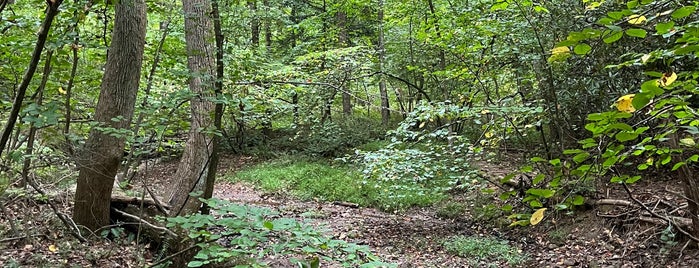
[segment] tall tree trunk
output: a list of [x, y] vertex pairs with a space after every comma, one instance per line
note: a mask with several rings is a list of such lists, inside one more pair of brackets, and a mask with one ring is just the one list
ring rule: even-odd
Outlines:
[[[215, 94], [217, 99], [222, 98], [224, 70], [223, 53], [223, 43], [224, 37], [221, 28], [219, 8], [217, 0], [212, 0], [212, 11], [216, 44], [216, 71]], [[210, 167], [207, 174], [206, 184], [203, 198], [211, 198], [213, 194], [216, 172], [219, 160], [220, 136], [215, 134], [213, 137], [213, 150], [210, 163]], [[213, 124], [217, 131], [222, 131], [222, 116], [224, 112], [224, 108], [222, 102], [218, 102], [215, 104], [214, 119]], [[201, 213], [209, 214], [209, 207], [204, 207]]]
[[144, 0], [120, 0], [115, 5], [115, 19], [110, 48], [110, 56], [107, 60], [94, 120], [100, 125], [91, 129], [88, 139], [77, 161], [80, 169], [76, 191], [73, 218], [75, 222], [88, 228], [94, 230], [109, 224], [110, 206], [110, 199], [115, 177], [119, 168], [125, 144], [125, 137], [121, 136], [116, 137], [105, 130], [122, 129], [129, 128], [132, 120], [140, 78], [145, 42], [146, 24], [146, 6]]
[[379, 89], [381, 101], [381, 112], [382, 124], [384, 127], [388, 126], [390, 119], [389, 102], [388, 95], [386, 87], [386, 83], [383, 76], [385, 61], [385, 51], [383, 22], [384, 18], [384, 7], [383, 0], [378, 0], [378, 43], [379, 77]]
[[38, 35], [37, 42], [34, 48], [28, 69], [26, 71], [20, 84], [17, 89], [9, 117], [8, 118], [6, 124], [0, 137], [0, 155], [2, 154], [13, 130], [17, 120], [27, 88], [35, 72], [41, 56], [50, 28], [54, 18], [59, 11], [58, 9], [63, 0], [49, 0], [47, 2], [48, 6], [44, 20], [41, 25]]
[[[337, 14], [337, 23], [339, 30], [338, 40], [340, 47], [347, 47], [349, 39], [347, 29], [347, 14], [343, 11], [339, 11]], [[343, 81], [341, 89], [342, 93], [342, 99], [343, 115], [352, 115], [351, 95], [349, 93], [349, 89], [347, 81]], [[350, 75], [345, 75], [346, 78]]]
[[176, 188], [170, 197], [169, 202], [172, 208], [171, 216], [190, 214], [199, 211], [202, 203], [196, 198], [192, 198], [189, 193], [196, 192], [202, 193], [205, 191], [206, 179], [211, 163], [213, 152], [212, 117], [215, 107], [210, 98], [214, 96], [216, 77], [216, 62], [215, 58], [216, 48], [214, 41], [215, 37], [212, 15], [212, 6], [210, 0], [183, 0], [183, 6], [185, 18], [185, 35], [188, 65], [190, 73], [189, 82], [189, 89], [197, 95], [190, 101], [191, 113], [191, 125], [186, 145], [175, 176], [178, 181]]
[[[75, 22], [74, 28], [76, 32], [76, 36], [74, 42], [71, 46], [72, 53], [73, 57], [71, 72], [66, 89], [66, 93], [64, 102], [65, 116], [65, 122], [63, 131], [63, 135], [66, 141], [66, 148], [70, 156], [74, 155], [73, 144], [69, 136], [70, 131], [71, 119], [71, 110], [72, 89], [74, 84], [74, 80], [77, 72], [79, 43], [78, 21]], [[77, 21], [77, 11], [75, 18]]]
[[260, 35], [260, 24], [259, 17], [257, 13], [257, 4], [256, 0], [248, 0], [247, 3], [249, 9], [252, 15], [251, 22], [250, 21], [251, 33], [251, 43], [254, 49], [257, 49], [259, 45]]
[[265, 13], [266, 15], [264, 19], [264, 27], [263, 25], [265, 32], [265, 45], [267, 52], [270, 52], [271, 47], [272, 43], [271, 21], [271, 19], [269, 15], [270, 9], [270, 5], [269, 0], [263, 0], [263, 4], [265, 9]]

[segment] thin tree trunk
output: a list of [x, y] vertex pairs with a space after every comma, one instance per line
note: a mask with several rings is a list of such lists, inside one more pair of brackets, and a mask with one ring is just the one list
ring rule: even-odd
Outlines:
[[75, 222], [88, 228], [94, 230], [109, 224], [110, 206], [110, 199], [115, 176], [119, 168], [125, 144], [125, 137], [112, 135], [107, 130], [119, 130], [129, 128], [133, 115], [140, 78], [145, 41], [146, 25], [146, 6], [144, 0], [121, 0], [115, 4], [115, 19], [110, 48], [110, 56], [107, 60], [99, 97], [95, 113], [95, 120], [99, 125], [91, 129], [88, 140], [78, 158], [78, 164], [80, 169], [75, 198], [75, 206], [73, 216]]
[[388, 126], [390, 119], [389, 102], [387, 89], [383, 74], [385, 65], [385, 51], [383, 22], [384, 18], [384, 7], [383, 0], [378, 0], [378, 24], [378, 43], [379, 77], [379, 89], [381, 101], [381, 112], [382, 124], [384, 127]]
[[[28, 136], [27, 145], [25, 152], [25, 157], [23, 163], [22, 174], [22, 181], [20, 185], [24, 189], [28, 183], [29, 170], [31, 165], [32, 157], [37, 129], [34, 123], [30, 123], [30, 128]], [[51, 71], [51, 62], [53, 54], [53, 50], [47, 50], [46, 56], [41, 83], [37, 89], [36, 97], [35, 102], [37, 107], [41, 107], [43, 100], [43, 94], [49, 75]]]
[[[66, 140], [66, 147], [70, 156], [74, 155], [73, 144], [69, 137], [71, 121], [71, 108], [72, 90], [74, 82], [75, 77], [77, 72], [79, 43], [79, 36], [75, 37], [74, 42], [71, 46], [73, 57], [71, 72], [66, 90], [65, 101], [64, 99], [65, 118], [65, 122], [63, 132], [64, 137]], [[76, 22], [74, 27], [76, 32], [78, 32], [78, 23]]]
[[265, 45], [267, 52], [270, 52], [272, 43], [271, 21], [271, 20], [269, 16], [270, 6], [269, 0], [263, 0], [263, 4], [267, 15], [265, 16], [264, 20], [265, 40]]
[[252, 14], [251, 23], [250, 21], [251, 37], [251, 43], [254, 49], [257, 49], [259, 45], [260, 35], [260, 26], [259, 17], [257, 13], [257, 5], [256, 0], [248, 0], [247, 3], [249, 9]]
[[[224, 37], [222, 33], [221, 26], [219, 9], [217, 0], [212, 0], [212, 11], [216, 45], [216, 75], [215, 90], [216, 98], [222, 98], [224, 69], [223, 54], [223, 43]], [[212, 198], [214, 189], [216, 172], [219, 160], [220, 136], [215, 134], [213, 137], [213, 147], [210, 164], [210, 168], [208, 170], [203, 198]], [[222, 117], [224, 108], [222, 102], [217, 102], [215, 105], [214, 118], [214, 126], [217, 131], [222, 131]], [[209, 208], [205, 206], [201, 209], [203, 214], [209, 214]]]
[[[347, 29], [347, 14], [343, 11], [339, 11], [337, 14], [337, 22], [339, 30], [338, 40], [340, 47], [347, 47], [349, 39]], [[343, 86], [341, 87], [342, 95], [342, 99], [343, 115], [348, 116], [352, 114], [351, 96], [349, 93], [349, 87], [347, 86], [347, 82], [343, 82]]]
[[3, 152], [16, 123], [27, 88], [36, 70], [38, 64], [49, 32], [54, 18], [59, 11], [58, 9], [63, 0], [47, 0], [48, 7], [46, 13], [46, 15], [38, 33], [37, 43], [34, 48], [28, 69], [25, 73], [21, 82], [17, 89], [10, 114], [8, 118], [1, 137], [0, 138], [0, 156]]
[[212, 12], [212, 4], [207, 0], [183, 0], [183, 4], [185, 19], [185, 35], [187, 51], [188, 67], [191, 75], [189, 79], [189, 89], [197, 95], [190, 101], [191, 113], [191, 126], [187, 142], [175, 176], [178, 181], [176, 188], [171, 195], [169, 202], [172, 208], [172, 216], [191, 214], [200, 210], [201, 202], [196, 198], [192, 198], [189, 193], [198, 193], [202, 194], [205, 190], [206, 180], [208, 170], [211, 166], [211, 157], [213, 153], [212, 116], [215, 110], [214, 103], [208, 99], [214, 96], [216, 77], [216, 63], [215, 56], [216, 52], [215, 39], [213, 20], [210, 16]]

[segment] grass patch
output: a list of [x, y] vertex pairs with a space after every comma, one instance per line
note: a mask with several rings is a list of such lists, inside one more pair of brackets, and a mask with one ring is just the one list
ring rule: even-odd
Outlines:
[[527, 260], [526, 256], [519, 252], [517, 248], [509, 245], [507, 241], [492, 238], [480, 237], [455, 236], [442, 243], [445, 249], [452, 254], [469, 259], [469, 264], [478, 267], [487, 263], [491, 267], [499, 267], [498, 263], [505, 262], [511, 266], [515, 266], [523, 263]]
[[304, 158], [292, 157], [286, 157], [258, 164], [240, 171], [224, 178], [234, 182], [239, 181], [251, 182], [264, 191], [277, 193], [290, 194], [305, 200], [316, 198], [327, 201], [343, 201], [355, 203], [364, 206], [369, 206], [392, 211], [403, 210], [413, 206], [429, 206], [446, 198], [446, 194], [437, 193], [425, 186], [410, 182], [390, 181], [366, 181], [360, 172], [350, 166], [344, 165], [334, 165], [324, 161], [312, 161]]

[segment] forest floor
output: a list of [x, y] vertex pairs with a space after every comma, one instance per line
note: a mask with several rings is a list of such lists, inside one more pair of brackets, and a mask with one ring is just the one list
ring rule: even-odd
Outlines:
[[[382, 261], [395, 263], [402, 267], [508, 267], [507, 261], [485, 258], [477, 262], [448, 253], [442, 242], [454, 236], [477, 237], [488, 237], [506, 241], [515, 250], [527, 256], [527, 261], [517, 267], [699, 267], [699, 253], [695, 243], [686, 243], [687, 239], [665, 227], [634, 220], [640, 212], [617, 206], [599, 206], [570, 215], [551, 215], [538, 226], [513, 228], [474, 218], [473, 213], [477, 205], [471, 205], [463, 215], [447, 219], [438, 217], [437, 207], [415, 208], [399, 213], [386, 212], [371, 208], [353, 208], [340, 203], [299, 200], [288, 195], [265, 193], [248, 184], [222, 181], [217, 184], [214, 196], [235, 203], [268, 208], [279, 212], [281, 216], [310, 222], [314, 226], [324, 227], [333, 238], [368, 246]], [[133, 242], [103, 239], [98, 242], [79, 243], [58, 230], [60, 225], [47, 205], [33, 206], [19, 202], [7, 203], [5, 217], [0, 218], [0, 224], [8, 234], [9, 220], [14, 216], [15, 222], [22, 222], [22, 226], [11, 227], [27, 234], [24, 238], [0, 237], [0, 267], [142, 267], [154, 256]], [[631, 190], [646, 202], [658, 197], [658, 203], [672, 203], [677, 201], [667, 193], [678, 187], [676, 182], [665, 180], [660, 187], [656, 181], [652, 187], [639, 183]], [[176, 163], [155, 164], [148, 172], [148, 182], [154, 190], [164, 196], [173, 182], [169, 180], [175, 172]], [[223, 157], [220, 167], [220, 174], [230, 173], [255, 161], [252, 157]], [[481, 163], [479, 168], [494, 178], [503, 176], [508, 168], [488, 163]], [[59, 212], [70, 214], [70, 198], [57, 198]], [[623, 189], [610, 188], [604, 194], [624, 198]], [[456, 200], [470, 200], [468, 192], [453, 195]], [[271, 267], [290, 267], [280, 264], [269, 261]], [[492, 202], [497, 202], [497, 196], [492, 196]], [[622, 215], [601, 217], [601, 215]]]

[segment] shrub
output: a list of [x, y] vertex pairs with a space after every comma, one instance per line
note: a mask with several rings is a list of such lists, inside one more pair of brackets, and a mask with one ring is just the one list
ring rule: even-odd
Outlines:
[[[194, 241], [199, 248], [198, 252], [190, 262], [187, 267], [198, 267], [218, 263], [223, 263], [243, 265], [257, 265], [260, 260], [272, 255], [295, 256], [303, 256], [303, 260], [291, 258], [293, 263], [302, 267], [308, 263], [307, 258], [312, 263], [319, 265], [320, 261], [339, 262], [344, 267], [356, 267], [363, 264], [375, 267], [382, 265], [387, 268], [390, 264], [379, 262], [377, 257], [372, 254], [367, 246], [361, 246], [341, 240], [331, 239], [309, 225], [287, 218], [278, 218], [276, 213], [267, 209], [238, 205], [222, 200], [210, 199], [202, 201], [208, 205], [217, 216], [196, 214], [171, 218], [167, 218], [168, 228], [178, 227], [188, 232], [188, 237]], [[255, 256], [256, 261], [249, 256]]]

